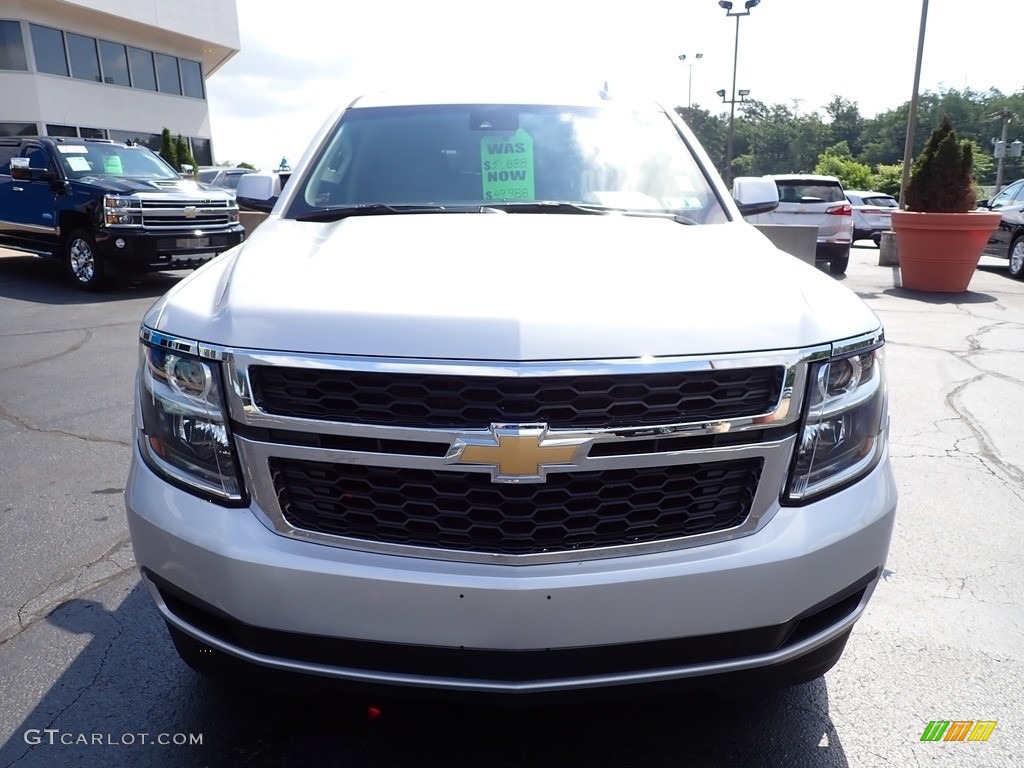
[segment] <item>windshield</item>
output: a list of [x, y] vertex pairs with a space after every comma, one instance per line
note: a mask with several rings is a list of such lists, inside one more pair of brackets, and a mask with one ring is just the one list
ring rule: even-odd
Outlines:
[[663, 111], [602, 107], [473, 105], [356, 108], [347, 110], [316, 156], [287, 214], [293, 217], [339, 207], [363, 205], [416, 206], [501, 206], [508, 204], [547, 202], [583, 204], [633, 212], [677, 213], [699, 223], [724, 222], [728, 219], [702, 170], [669, 117]]
[[85, 144], [59, 144], [57, 148], [63, 170], [68, 177], [74, 179], [90, 176], [129, 177], [137, 179], [180, 179], [177, 173], [158, 156], [145, 147], [100, 143], [89, 143]]

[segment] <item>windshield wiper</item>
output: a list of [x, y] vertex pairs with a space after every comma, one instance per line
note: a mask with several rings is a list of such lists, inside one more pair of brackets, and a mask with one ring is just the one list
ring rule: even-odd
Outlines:
[[400, 204], [366, 203], [321, 208], [297, 215], [294, 220], [316, 222], [329, 222], [357, 216], [421, 213], [495, 213], [499, 211], [487, 206], [477, 205], [450, 206], [423, 204]]
[[576, 203], [557, 201], [526, 201], [522, 202], [513, 201], [509, 202], [492, 202], [488, 204], [492, 207], [512, 213], [571, 213], [600, 215], [617, 214], [635, 217], [668, 218], [682, 224], [693, 225], [698, 224], [695, 220], [676, 211], [651, 209], [636, 209], [580, 203]]

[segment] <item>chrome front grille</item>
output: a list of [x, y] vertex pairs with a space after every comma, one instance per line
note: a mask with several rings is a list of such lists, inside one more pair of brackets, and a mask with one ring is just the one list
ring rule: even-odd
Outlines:
[[539, 377], [476, 376], [311, 369], [282, 366], [253, 366], [248, 370], [255, 404], [264, 412], [287, 417], [365, 424], [435, 428], [485, 429], [495, 422], [546, 423], [552, 428], [601, 428], [718, 420], [769, 412], [779, 400], [785, 369], [781, 366], [710, 370]]
[[[531, 563], [589, 559], [693, 547], [748, 535], [764, 524], [775, 510], [795, 445], [808, 362], [829, 354], [829, 346], [795, 351], [722, 357], [531, 363], [377, 359], [226, 350], [224, 355], [234, 436], [255, 510], [279, 534], [345, 548], [421, 557], [480, 562]], [[541, 454], [535, 471], [486, 463], [508, 434], [531, 436], [526, 442]], [[548, 442], [572, 446], [549, 464], [543, 456]]]
[[141, 200], [141, 219], [143, 227], [154, 230], [167, 229], [184, 229], [215, 230], [227, 228], [233, 224], [237, 213], [235, 205], [225, 200], [191, 200], [187, 201], [146, 198]]

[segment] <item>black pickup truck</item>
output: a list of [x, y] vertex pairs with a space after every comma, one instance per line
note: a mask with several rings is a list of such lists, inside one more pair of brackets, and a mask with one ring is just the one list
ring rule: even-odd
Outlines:
[[227, 192], [205, 188], [180, 176], [158, 156], [145, 147], [103, 140], [47, 137], [0, 137], [0, 246], [62, 259], [74, 284], [85, 290], [97, 290], [114, 274], [196, 267], [245, 239], [236, 203]]

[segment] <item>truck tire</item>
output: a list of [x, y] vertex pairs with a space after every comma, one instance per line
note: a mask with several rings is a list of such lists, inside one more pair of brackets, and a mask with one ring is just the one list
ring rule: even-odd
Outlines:
[[91, 233], [84, 229], [75, 229], [67, 237], [64, 244], [64, 261], [67, 272], [72, 281], [78, 288], [88, 291], [95, 291], [100, 289], [106, 284], [107, 278], [105, 266], [97, 253], [94, 239]]

